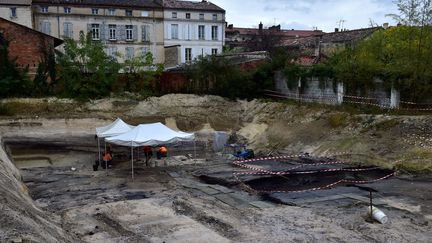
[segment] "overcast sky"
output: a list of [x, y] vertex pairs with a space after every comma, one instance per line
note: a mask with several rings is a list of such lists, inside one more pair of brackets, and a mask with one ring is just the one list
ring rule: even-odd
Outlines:
[[284, 29], [303, 29], [310, 30], [315, 27], [326, 32], [333, 32], [335, 27], [339, 27], [339, 21], [344, 19], [343, 28], [350, 29], [365, 28], [370, 27], [371, 20], [375, 23], [381, 25], [387, 22], [394, 26], [395, 22], [391, 18], [384, 15], [394, 13], [398, 13], [397, 8], [392, 0], [210, 0], [210, 1], [226, 10], [226, 20], [229, 24], [233, 24], [237, 27], [257, 27], [260, 21], [266, 26], [281, 24]]

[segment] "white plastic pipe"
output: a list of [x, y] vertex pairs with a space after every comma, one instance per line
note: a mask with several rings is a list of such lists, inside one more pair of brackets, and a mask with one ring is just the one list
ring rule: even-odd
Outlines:
[[384, 224], [388, 222], [388, 217], [379, 209], [373, 206], [372, 208], [372, 212], [370, 212], [373, 219], [382, 224]]

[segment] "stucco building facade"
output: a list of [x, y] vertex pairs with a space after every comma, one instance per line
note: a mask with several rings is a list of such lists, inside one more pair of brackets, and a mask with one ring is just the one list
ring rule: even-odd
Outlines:
[[164, 63], [163, 9], [161, 1], [145, 0], [123, 1], [91, 0], [87, 1], [55, 0], [33, 0], [32, 7], [34, 19], [34, 28], [49, 35], [59, 38], [70, 38], [78, 40], [81, 32], [88, 33], [89, 31], [93, 40], [103, 42], [107, 47], [106, 52], [110, 55], [116, 56], [119, 55], [119, 61], [132, 58], [150, 52], [153, 54], [156, 63]]
[[30, 0], [0, 0], [0, 17], [15, 23], [31, 28], [33, 27], [31, 7], [32, 1]]
[[205, 0], [191, 1], [165, 0], [28, 0], [0, 0], [0, 17], [4, 18], [60, 39], [70, 38], [78, 40], [81, 32], [86, 33], [90, 32], [93, 40], [102, 42], [107, 46], [106, 51], [109, 55], [117, 56], [120, 62], [130, 58], [150, 52], [152, 53], [156, 63], [163, 63], [168, 68], [191, 62], [201, 55], [221, 54], [225, 43], [225, 10]]

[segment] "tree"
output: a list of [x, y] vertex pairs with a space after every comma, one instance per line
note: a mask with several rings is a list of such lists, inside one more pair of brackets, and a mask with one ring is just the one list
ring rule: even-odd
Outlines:
[[432, 0], [396, 0], [395, 3], [397, 6], [400, 14], [388, 14], [387, 16], [393, 17], [397, 21], [402, 25], [411, 26], [423, 26], [432, 24]]
[[237, 98], [245, 98], [247, 99], [259, 97], [265, 89], [271, 89], [273, 86], [273, 71], [271, 63], [266, 63], [259, 66], [255, 71], [244, 71], [239, 66], [232, 63], [230, 59], [222, 56], [209, 56], [205, 57], [201, 57], [195, 61], [192, 65], [188, 66], [187, 74], [190, 81], [188, 87], [189, 92], [201, 94], [212, 94], [227, 97], [232, 99]]
[[30, 94], [31, 88], [31, 84], [26, 74], [28, 69], [19, 69], [16, 63], [16, 59], [10, 59], [8, 50], [9, 42], [0, 34], [0, 97], [4, 97], [25, 96]]
[[64, 88], [64, 94], [68, 97], [84, 99], [105, 97], [110, 94], [112, 85], [117, 79], [121, 66], [117, 61], [116, 57], [109, 56], [105, 51], [105, 45], [98, 41], [93, 41], [91, 37], [90, 33], [85, 34], [81, 31], [79, 40], [75, 41], [72, 39], [65, 39], [64, 52], [58, 55], [58, 60], [60, 75]]
[[154, 64], [154, 60], [153, 56], [151, 52], [147, 52], [146, 54], [140, 55], [130, 59], [125, 60], [123, 67], [126, 76], [126, 80], [125, 89], [132, 92], [138, 92], [142, 94], [149, 95], [153, 93], [152, 91], [155, 87], [152, 87], [152, 82], [162, 73], [163, 69], [163, 64]]
[[56, 83], [56, 67], [55, 56], [53, 48], [44, 46], [41, 50], [44, 54], [42, 59], [38, 66], [36, 75], [33, 81], [33, 88], [32, 95], [38, 97], [46, 96], [53, 93], [53, 87]]

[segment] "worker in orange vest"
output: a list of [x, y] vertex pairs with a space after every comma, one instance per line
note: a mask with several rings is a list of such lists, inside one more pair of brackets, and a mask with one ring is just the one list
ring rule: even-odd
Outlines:
[[105, 151], [104, 156], [103, 154], [103, 159], [102, 168], [104, 168], [105, 169], [107, 165], [107, 168], [111, 168], [112, 166], [112, 157], [111, 153], [113, 152], [109, 151]]
[[157, 153], [157, 159], [161, 159], [163, 157], [167, 157], [167, 155], [168, 151], [166, 147], [162, 145], [158, 150]]

